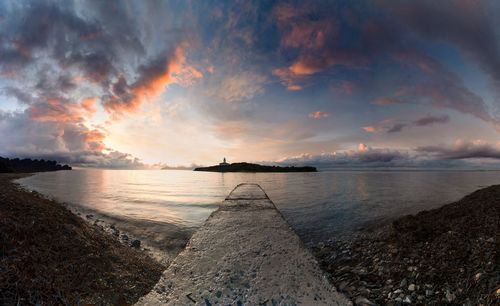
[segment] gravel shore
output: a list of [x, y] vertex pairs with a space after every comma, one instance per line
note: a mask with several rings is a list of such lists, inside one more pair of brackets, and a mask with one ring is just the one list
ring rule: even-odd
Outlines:
[[402, 217], [377, 229], [357, 234], [353, 239], [339, 240], [331, 240], [325, 244], [321, 243], [313, 250], [321, 265], [329, 274], [333, 283], [358, 305], [500, 305], [500, 262], [499, 258], [500, 212], [500, 184], [476, 191], [460, 200], [437, 209], [422, 212], [415, 215]]
[[154, 260], [137, 248], [122, 243], [115, 237], [105, 232], [102, 227], [94, 226], [72, 213], [61, 204], [47, 199], [36, 193], [23, 190], [11, 180], [24, 176], [19, 174], [0, 174], [0, 305], [24, 305], [29, 304], [44, 305], [130, 305], [134, 303], [154, 286], [160, 277], [165, 267]]

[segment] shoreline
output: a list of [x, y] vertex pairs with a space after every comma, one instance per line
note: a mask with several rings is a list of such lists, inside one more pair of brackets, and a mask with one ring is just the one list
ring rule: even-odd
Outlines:
[[500, 274], [499, 245], [500, 222], [497, 218], [500, 214], [500, 184], [477, 190], [458, 201], [430, 210], [411, 215], [404, 216], [377, 226], [373, 225], [347, 239], [333, 239], [313, 247], [313, 252], [334, 285], [357, 305], [493, 305], [500, 301]]
[[101, 227], [93, 225], [70, 210], [65, 205], [34, 192], [27, 191], [13, 180], [32, 174], [0, 174], [0, 240], [2, 247], [0, 251], [0, 304], [70, 304], [131, 305], [152, 288], [160, 277], [165, 267], [141, 250], [125, 245]]
[[[322, 268], [336, 288], [350, 298], [357, 305], [427, 305], [454, 304], [474, 305], [478, 304], [491, 305], [500, 298], [500, 275], [498, 262], [499, 236], [500, 228], [499, 221], [491, 217], [499, 214], [500, 200], [500, 185], [480, 189], [453, 203], [431, 210], [367, 225], [362, 230], [342, 239], [333, 239], [310, 248]], [[131, 234], [125, 242], [121, 237], [128, 234], [118, 225], [113, 224], [113, 219], [99, 214], [77, 209], [73, 204], [61, 203], [37, 192], [28, 190], [14, 181], [29, 174], [2, 174], [0, 180], [5, 186], [0, 188], [0, 199], [5, 200], [5, 189], [25, 199], [31, 204], [37, 206], [39, 202], [55, 206], [60, 213], [72, 215], [71, 222], [80, 228], [83, 221], [89, 228], [84, 230], [92, 232], [108, 242], [107, 248], [117, 248], [126, 253], [131, 252], [143, 260], [135, 268], [140, 270], [147, 266], [149, 270], [153, 265], [162, 272], [175, 257], [153, 253], [165, 251], [156, 250], [141, 242], [142, 248], [134, 249], [129, 246], [133, 239]], [[474, 252], [472, 259], [461, 253], [461, 249]], [[0, 289], [4, 290], [4, 281], [0, 276]], [[150, 289], [157, 283], [149, 278]], [[142, 296], [136, 295], [132, 298], [136, 301]], [[441, 275], [436, 279], [432, 279], [432, 275]], [[453, 256], [448, 256], [445, 252], [452, 252]], [[159, 276], [154, 275], [153, 279], [159, 280]], [[438, 259], [433, 257], [434, 253], [439, 255]]]
[[[12, 180], [12, 183], [16, 185], [21, 192], [27, 192], [49, 201], [53, 201], [58, 203], [79, 217], [91, 226], [96, 227], [115, 238], [123, 244], [129, 246], [136, 248], [146, 253], [163, 266], [168, 266], [173, 259], [183, 250], [192, 233], [187, 230], [182, 230], [178, 228], [169, 231], [176, 232], [175, 237], [171, 235], [167, 237], [163, 237], [159, 238], [150, 233], [146, 233], [141, 229], [145, 228], [144, 223], [148, 223], [148, 227], [154, 227], [157, 222], [149, 221], [128, 220], [121, 218], [108, 215], [90, 208], [85, 207], [76, 203], [62, 202], [48, 195], [43, 194], [35, 190], [32, 190], [16, 181], [23, 177], [34, 175], [37, 173], [24, 174], [20, 177]], [[167, 225], [161, 224], [162, 228]], [[173, 227], [175, 225], [168, 225]]]

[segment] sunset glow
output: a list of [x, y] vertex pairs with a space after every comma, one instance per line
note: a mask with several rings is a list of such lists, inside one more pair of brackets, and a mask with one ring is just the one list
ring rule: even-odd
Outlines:
[[225, 156], [231, 161], [302, 164], [307, 163], [326, 167], [342, 165], [383, 166], [448, 166], [493, 165], [500, 157], [500, 111], [498, 106], [500, 77], [499, 21], [496, 15], [500, 8], [497, 1], [380, 1], [255, 2], [251, 1], [220, 2], [208, 1], [155, 2], [133, 1], [120, 2], [96, 1], [2, 1], [0, 8], [0, 155], [15, 157], [48, 158], [86, 167], [137, 168], [214, 164]]

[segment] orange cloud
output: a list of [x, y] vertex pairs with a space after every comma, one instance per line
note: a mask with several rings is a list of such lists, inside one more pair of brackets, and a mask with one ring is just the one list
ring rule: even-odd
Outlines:
[[288, 85], [287, 88], [288, 90], [293, 91], [298, 91], [303, 89], [303, 87], [299, 85], [291, 84], [293, 85]]
[[298, 75], [309, 75], [314, 74], [322, 70], [322, 68], [316, 66], [302, 60], [300, 60], [290, 65], [289, 69], [293, 74]]
[[81, 107], [86, 111], [88, 116], [92, 116], [97, 110], [96, 108], [97, 98], [85, 98], [87, 99], [83, 99], [80, 103]]
[[365, 132], [372, 133], [376, 132], [377, 130], [377, 128], [373, 126], [364, 126], [366, 127], [362, 127], [362, 128]]
[[79, 122], [83, 121], [82, 109], [79, 104], [76, 104], [56, 99], [48, 99], [47, 102], [42, 104], [40, 103], [31, 107], [30, 112], [31, 118], [34, 120], [44, 122]]
[[369, 150], [369, 148], [366, 144], [360, 143], [358, 146], [358, 151], [360, 152], [364, 152], [368, 150]]
[[87, 150], [96, 151], [103, 151], [106, 147], [103, 141], [106, 136], [102, 131], [95, 129], [91, 130], [89, 130], [84, 133], [84, 139], [86, 147]]
[[297, 77], [287, 68], [277, 68], [272, 71], [273, 74], [281, 79], [281, 82], [288, 90], [293, 91], [297, 91], [303, 89], [303, 85], [298, 85], [297, 82], [301, 79]]
[[313, 112], [308, 115], [310, 117], [308, 118], [316, 119], [320, 119], [324, 118], [329, 117], [330, 114], [326, 112], [318, 111], [314, 112]]
[[191, 85], [195, 79], [202, 78], [203, 74], [195, 68], [186, 64], [185, 46], [183, 45], [176, 48], [169, 58], [167, 58], [166, 63], [162, 60], [164, 67], [158, 67], [156, 63], [142, 69], [143, 74], [139, 80], [130, 85], [127, 84], [125, 78], [121, 77], [115, 85], [115, 96], [104, 103], [104, 107], [107, 112], [113, 113], [113, 119], [118, 119], [126, 112], [134, 112], [138, 110], [141, 104], [157, 97], [164, 91], [167, 86], [174, 83], [178, 83], [182, 85]]

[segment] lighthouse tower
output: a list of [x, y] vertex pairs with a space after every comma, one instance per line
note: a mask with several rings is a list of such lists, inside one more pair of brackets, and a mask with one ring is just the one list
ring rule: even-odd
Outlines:
[[226, 158], [224, 156], [223, 161], [224, 162], [219, 163], [219, 166], [229, 166], [230, 164], [226, 162]]

